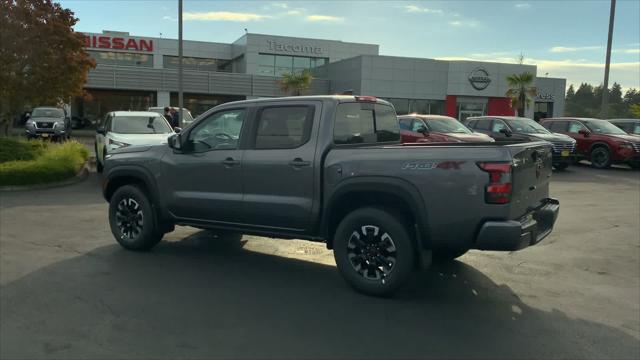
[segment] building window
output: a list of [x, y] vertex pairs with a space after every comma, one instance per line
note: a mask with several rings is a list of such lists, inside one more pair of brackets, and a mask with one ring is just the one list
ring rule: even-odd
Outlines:
[[440, 115], [444, 114], [444, 101], [442, 100], [413, 99], [398, 98], [383, 98], [393, 104], [397, 114], [401, 115], [413, 113], [420, 114], [435, 114]]
[[535, 102], [534, 107], [534, 120], [536, 121], [540, 121], [540, 119], [548, 118], [553, 116], [553, 103], [543, 102]]
[[[208, 110], [216, 106], [224, 103], [233, 101], [244, 100], [245, 96], [228, 95], [206, 94], [184, 93], [183, 96], [183, 101], [184, 107], [188, 109], [194, 118]], [[170, 102], [171, 106], [178, 107], [178, 92], [170, 92]]]
[[105, 90], [91, 89], [86, 89], [87, 95], [83, 98], [76, 98], [72, 107], [72, 117], [76, 117], [84, 123], [89, 124], [94, 121], [102, 119], [106, 113], [113, 111], [125, 110], [138, 111], [146, 111], [151, 107], [156, 106], [156, 91], [146, 91]]
[[[183, 57], [183, 69], [187, 70], [191, 70], [215, 72], [232, 72], [231, 60], [226, 60], [210, 58]], [[163, 58], [163, 64], [164, 68], [177, 69], [179, 66], [179, 57], [175, 56], [169, 56], [165, 55]]]
[[315, 58], [295, 56], [290, 56], [263, 54], [258, 54], [258, 75], [275, 76], [281, 76], [286, 73], [300, 73], [305, 70], [312, 70], [314, 77], [326, 78], [326, 67], [318, 68], [328, 63], [328, 59], [324, 58]]
[[99, 51], [88, 50], [89, 55], [95, 60], [97, 64], [106, 65], [126, 66], [143, 67], [153, 67], [153, 55], [134, 53], [121, 52]]

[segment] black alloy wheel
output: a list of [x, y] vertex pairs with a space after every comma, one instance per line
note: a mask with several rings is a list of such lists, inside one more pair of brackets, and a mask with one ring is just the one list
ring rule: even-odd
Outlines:
[[135, 240], [142, 232], [144, 223], [143, 220], [143, 215], [142, 208], [136, 200], [130, 197], [128, 197], [120, 200], [117, 206], [116, 213], [116, 222], [120, 232], [121, 236], [125, 237], [128, 241]]
[[608, 149], [604, 147], [597, 147], [591, 151], [590, 160], [594, 168], [603, 169], [608, 168], [611, 164], [611, 158], [610, 153]]
[[161, 239], [163, 234], [158, 228], [152, 205], [145, 191], [135, 185], [126, 185], [117, 189], [110, 199], [109, 214], [109, 221], [112, 233], [120, 245], [125, 248], [131, 250], [148, 250], [157, 244]]

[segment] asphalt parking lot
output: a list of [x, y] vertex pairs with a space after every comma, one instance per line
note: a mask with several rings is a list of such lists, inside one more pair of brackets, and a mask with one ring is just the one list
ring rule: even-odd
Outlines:
[[86, 181], [69, 187], [35, 191], [0, 193], [0, 356], [4, 358], [274, 358], [631, 358], [640, 358], [640, 171], [624, 169], [597, 170], [577, 165], [553, 176], [551, 193], [561, 201], [561, 213], [555, 232], [539, 245], [517, 253], [470, 252], [455, 263], [418, 273], [407, 287], [391, 299], [370, 298], [353, 292], [339, 276], [331, 254], [322, 244], [245, 236], [241, 242], [215, 238], [211, 233], [180, 227], [150, 253], [127, 252], [116, 244], [107, 226], [106, 205], [99, 192], [100, 177], [93, 173]]

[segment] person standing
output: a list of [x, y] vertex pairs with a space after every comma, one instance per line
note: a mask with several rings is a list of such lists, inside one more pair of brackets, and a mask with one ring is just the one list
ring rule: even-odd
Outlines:
[[168, 107], [164, 107], [164, 111], [163, 115], [169, 124], [172, 124], [173, 121], [170, 107], [166, 106]]
[[171, 108], [172, 121], [170, 122], [172, 127], [174, 128], [176, 127], [180, 127], [179, 117], [179, 113], [175, 108]]

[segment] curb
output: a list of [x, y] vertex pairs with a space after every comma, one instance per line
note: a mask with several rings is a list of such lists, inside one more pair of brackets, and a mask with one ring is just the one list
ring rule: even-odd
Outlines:
[[42, 184], [38, 184], [21, 186], [0, 186], [0, 192], [24, 191], [35, 190], [42, 190], [52, 188], [62, 187], [71, 185], [79, 183], [87, 179], [89, 174], [89, 162], [87, 161], [80, 170], [74, 177], [64, 180], [58, 182]]

